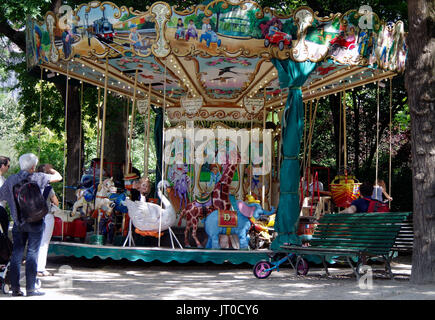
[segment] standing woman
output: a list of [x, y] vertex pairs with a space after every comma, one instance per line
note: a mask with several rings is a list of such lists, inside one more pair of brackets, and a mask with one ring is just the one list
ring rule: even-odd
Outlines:
[[[8, 213], [7, 212], [5, 208], [6, 204], [6, 201], [0, 201], [0, 223], [3, 230], [6, 235], [8, 235], [9, 219]], [[4, 176], [9, 169], [10, 165], [10, 160], [9, 158], [4, 156], [0, 156], [0, 187], [3, 185], [6, 180]]]
[[[47, 206], [49, 210], [48, 214], [44, 218], [45, 227], [43, 233], [39, 250], [37, 265], [37, 276], [40, 277], [48, 276], [52, 276], [52, 274], [46, 270], [46, 266], [48, 249], [49, 245], [52, 235], [54, 227], [54, 214], [53, 205], [58, 207], [59, 203], [58, 199], [51, 185], [49, 183], [43, 191], [43, 195], [47, 202]], [[38, 167], [37, 171], [42, 172], [50, 175], [53, 168], [50, 164], [43, 164]]]

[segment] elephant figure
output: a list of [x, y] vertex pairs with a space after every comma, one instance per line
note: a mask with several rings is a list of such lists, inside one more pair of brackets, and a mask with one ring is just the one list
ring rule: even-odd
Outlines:
[[241, 249], [248, 249], [248, 245], [249, 243], [247, 235], [251, 226], [251, 219], [257, 219], [262, 215], [271, 215], [275, 213], [275, 209], [273, 206], [271, 211], [264, 210], [258, 203], [248, 203], [238, 200], [237, 202], [233, 195], [229, 195], [233, 209], [236, 209], [237, 216], [237, 220], [234, 218], [237, 223], [234, 227], [225, 227], [219, 226], [220, 222], [219, 211], [215, 210], [208, 215], [204, 220], [205, 230], [208, 236], [208, 240], [206, 248], [214, 248], [212, 249], [220, 248], [219, 243], [219, 234], [235, 234], [238, 236]]

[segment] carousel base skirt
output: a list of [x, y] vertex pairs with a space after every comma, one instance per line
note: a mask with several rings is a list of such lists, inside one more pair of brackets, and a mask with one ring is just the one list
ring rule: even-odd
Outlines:
[[109, 258], [116, 260], [127, 259], [131, 261], [141, 260], [146, 262], [159, 261], [164, 263], [173, 262], [186, 263], [191, 262], [204, 263], [211, 262], [217, 264], [229, 263], [236, 264], [247, 263], [253, 265], [257, 262], [264, 259], [269, 260], [269, 255], [272, 251], [263, 249], [257, 250], [208, 249], [190, 248], [182, 248], [177, 247], [173, 248], [163, 247], [146, 247], [134, 246], [128, 247], [94, 244], [90, 244], [71, 242], [67, 242], [51, 241], [49, 248], [49, 254], [57, 256], [71, 256], [89, 259], [96, 257], [103, 259]]

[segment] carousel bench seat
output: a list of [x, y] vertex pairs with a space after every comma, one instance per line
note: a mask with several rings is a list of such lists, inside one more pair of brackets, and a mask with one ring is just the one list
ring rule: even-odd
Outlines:
[[[282, 245], [281, 249], [286, 252], [290, 252], [300, 256], [309, 255], [315, 255], [321, 258], [327, 275], [329, 275], [326, 259], [332, 257], [343, 257], [347, 260], [358, 280], [360, 276], [359, 269], [368, 257], [381, 257], [385, 262], [386, 270], [391, 278], [393, 276], [390, 264], [393, 254], [396, 250], [398, 237], [411, 212], [390, 212], [386, 213], [327, 214], [318, 220], [318, 224], [311, 240], [308, 246], [304, 247], [287, 244]], [[357, 266], [353, 266], [352, 259], [352, 258], [358, 258]]]

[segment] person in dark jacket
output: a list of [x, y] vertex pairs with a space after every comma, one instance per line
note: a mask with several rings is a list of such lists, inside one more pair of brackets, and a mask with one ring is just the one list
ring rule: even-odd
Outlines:
[[341, 211], [341, 213], [366, 213], [368, 210], [370, 201], [366, 199], [371, 199], [371, 198], [373, 191], [373, 184], [372, 184], [368, 182], [364, 182], [360, 187], [360, 191], [361, 197], [357, 199], [352, 201], [350, 206], [347, 208]]
[[[9, 216], [5, 208], [6, 206], [6, 201], [0, 201], [0, 224], [2, 228], [6, 235], [8, 235], [9, 221]], [[0, 187], [3, 185], [6, 180], [4, 176], [4, 174], [6, 174], [9, 169], [10, 165], [10, 160], [8, 157], [4, 156], [0, 156]]]
[[22, 222], [19, 218], [13, 192], [14, 186], [23, 180], [28, 179], [38, 185], [42, 194], [45, 187], [51, 182], [57, 182], [62, 180], [62, 176], [52, 168], [52, 174], [34, 172], [38, 163], [38, 159], [33, 153], [23, 154], [19, 159], [20, 171], [16, 174], [12, 175], [8, 178], [0, 189], [0, 201], [6, 200], [9, 206], [13, 220], [13, 227], [12, 231], [13, 243], [13, 248], [10, 263], [10, 276], [12, 296], [22, 296], [24, 295], [20, 288], [20, 269], [23, 258], [24, 250], [27, 243], [26, 262], [26, 296], [33, 296], [42, 295], [45, 293], [35, 290], [35, 286], [37, 271], [37, 263], [38, 253], [44, 228], [44, 220], [30, 223]]

